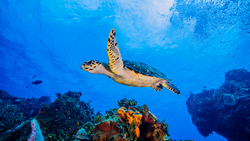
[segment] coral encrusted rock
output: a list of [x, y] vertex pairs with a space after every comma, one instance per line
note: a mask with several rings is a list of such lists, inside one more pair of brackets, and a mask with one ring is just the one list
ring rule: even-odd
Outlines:
[[244, 69], [236, 69], [225, 73], [225, 81], [222, 86], [217, 89], [213, 89], [209, 90], [204, 89], [201, 93], [195, 94], [191, 94], [186, 103], [188, 110], [191, 115], [193, 123], [197, 126], [198, 131], [205, 137], [209, 136], [213, 131], [221, 135], [226, 138], [230, 141], [246, 141], [250, 140], [250, 78], [250, 72]]
[[[36, 111], [36, 119], [40, 126], [43, 135], [45, 140], [55, 141], [62, 140], [71, 140], [75, 139], [78, 140], [85, 139], [80, 137], [83, 132], [77, 131], [82, 128], [85, 127], [86, 123], [90, 123], [94, 122], [95, 117], [94, 110], [95, 109], [90, 106], [90, 102], [86, 102], [79, 100], [83, 93], [79, 92], [72, 92], [70, 91], [64, 94], [57, 93], [57, 99], [53, 102], [48, 105], [43, 105], [40, 109]], [[0, 136], [0, 140], [27, 140], [31, 131], [29, 122], [25, 122], [16, 127], [11, 128], [16, 129], [12, 132], [4, 132], [3, 136]], [[42, 97], [43, 98], [39, 100], [43, 102], [48, 98]], [[84, 135], [87, 139], [85, 132]], [[18, 131], [17, 128], [18, 126]]]
[[91, 137], [92, 140], [97, 141], [129, 141], [133, 140], [144, 141], [165, 141], [169, 140], [168, 136], [169, 136], [167, 128], [168, 128], [168, 124], [159, 121], [148, 109], [147, 105], [143, 105], [142, 107], [136, 105], [137, 102], [134, 100], [129, 100], [125, 98], [118, 102], [119, 109], [112, 109], [106, 112], [106, 113], [100, 120], [95, 127], [93, 135]]
[[16, 127], [26, 121], [34, 117], [38, 114], [39, 109], [45, 104], [50, 104], [50, 97], [48, 96], [43, 96], [39, 98], [26, 98], [14, 96], [10, 94], [6, 91], [0, 89], [0, 136], [1, 136], [7, 132], [9, 133], [15, 130]]

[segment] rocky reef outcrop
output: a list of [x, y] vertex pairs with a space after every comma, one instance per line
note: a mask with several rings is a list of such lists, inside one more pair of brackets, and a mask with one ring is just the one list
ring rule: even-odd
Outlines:
[[136, 100], [129, 100], [125, 98], [118, 102], [119, 108], [115, 108], [108, 111], [106, 113], [100, 120], [95, 127], [91, 139], [94, 141], [138, 141], [165, 141], [169, 140], [168, 128], [168, 124], [164, 121], [160, 122], [148, 109], [147, 105], [138, 106]]
[[26, 121], [36, 116], [39, 110], [42, 106], [44, 104], [50, 104], [50, 97], [48, 96], [43, 96], [39, 98], [25, 98], [14, 96], [10, 94], [7, 91], [1, 90], [0, 91], [0, 134], [9, 130], [16, 126], [20, 125], [21, 123]]
[[191, 115], [193, 123], [197, 126], [198, 131], [205, 137], [209, 136], [213, 131], [222, 136], [226, 138], [230, 141], [248, 141], [250, 138], [250, 76], [250, 72], [244, 69], [235, 69], [225, 73], [225, 82], [217, 89], [213, 89], [209, 90], [205, 89], [200, 93], [196, 94], [191, 94], [189, 98], [187, 99], [186, 104], [188, 108], [188, 111]]
[[[48, 104], [43, 104], [40, 108], [36, 110], [35, 117], [40, 126], [44, 139], [53, 141], [74, 139], [76, 134], [78, 130], [84, 127], [89, 128], [88, 123], [93, 124], [96, 116], [94, 113], [94, 109], [90, 106], [90, 102], [79, 101], [81, 96], [82, 96], [82, 92], [72, 92], [70, 91], [64, 94], [57, 93], [57, 98], [55, 101]], [[20, 122], [19, 126], [17, 123], [11, 125], [12, 130], [4, 130], [0, 131], [0, 136], [1, 136], [0, 140], [27, 140], [31, 133], [30, 121], [32, 118], [32, 116], [29, 116], [27, 121]], [[17, 117], [9, 117], [9, 120], [15, 120], [13, 121], [20, 119]], [[10, 113], [14, 114], [16, 113], [10, 110], [8, 114], [6, 111], [4, 115], [8, 115]], [[21, 111], [20, 109], [17, 114], [23, 114], [26, 113]], [[28, 108], [34, 110], [32, 106]], [[80, 138], [80, 134], [76, 137]], [[0, 122], [5, 121], [4, 119]], [[6, 97], [3, 99], [7, 99]], [[93, 127], [89, 127], [93, 129]], [[39, 99], [36, 100], [39, 101]], [[5, 106], [6, 108], [6, 103]], [[90, 136], [90, 131], [89, 134]]]

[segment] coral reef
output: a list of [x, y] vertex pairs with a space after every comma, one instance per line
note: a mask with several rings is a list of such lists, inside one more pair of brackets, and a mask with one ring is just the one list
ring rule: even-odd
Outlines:
[[50, 97], [48, 96], [43, 96], [39, 98], [22, 98], [11, 95], [7, 92], [3, 90], [0, 90], [0, 136], [7, 131], [10, 132], [16, 131], [14, 130], [19, 129], [20, 125], [23, 125], [28, 120], [36, 116], [39, 110], [43, 104], [49, 104], [50, 102]]
[[161, 122], [150, 112], [146, 104], [141, 107], [137, 105], [135, 100], [129, 100], [125, 98], [120, 101], [118, 101], [119, 109], [114, 108], [106, 112], [106, 114], [101, 118], [99, 123], [95, 127], [93, 135], [91, 137], [92, 140], [97, 141], [107, 141], [111, 140], [116, 141], [163, 141], [169, 140], [168, 136], [169, 136], [167, 128], [169, 127], [165, 122]]
[[[70, 140], [75, 139], [74, 135], [75, 136], [78, 130], [84, 127], [84, 125], [87, 126], [85, 123], [89, 122], [88, 125], [89, 127], [89, 123], [94, 122], [95, 115], [94, 113], [94, 109], [90, 107], [90, 102], [79, 101], [81, 96], [82, 96], [82, 92], [72, 92], [70, 91], [64, 94], [57, 93], [57, 99], [53, 102], [48, 105], [44, 105], [36, 112], [37, 116], [35, 117], [40, 126], [43, 135], [45, 140], [55, 141], [60, 140]], [[27, 140], [29, 137], [30, 132], [31, 134], [31, 129], [29, 125], [29, 120], [20, 127], [21, 129], [14, 132], [5, 133], [0, 140]], [[92, 131], [93, 129], [95, 127], [92, 127]]]
[[[14, 116], [10, 118], [10, 114], [15, 115], [21, 112], [22, 110], [17, 110], [17, 112], [10, 111], [6, 114], [11, 120], [19, 122], [11, 125], [10, 129], [0, 132], [1, 135], [0, 140], [4, 141], [13, 140], [27, 140], [31, 141], [36, 140], [51, 140], [49, 141], [67, 140], [82, 141], [82, 140], [105, 141], [170, 141], [168, 131], [168, 125], [164, 120], [161, 122], [151, 113], [146, 105], [138, 106], [136, 101], [125, 98], [119, 101], [118, 102], [118, 108], [110, 109], [103, 117], [100, 112], [94, 113], [94, 109], [90, 107], [90, 102], [79, 101], [82, 94], [81, 92], [72, 92], [70, 91], [64, 94], [56, 93], [57, 99], [53, 102], [47, 101], [51, 98], [44, 96], [38, 99], [32, 98], [33, 101], [35, 101], [39, 104], [43, 104], [39, 110], [34, 106], [26, 110], [32, 111], [32, 110], [36, 109], [36, 113], [34, 118], [31, 116], [27, 116], [25, 121], [19, 121], [19, 118]], [[1, 91], [1, 102], [3, 109], [7, 109], [8, 105], [13, 104], [12, 102], [20, 99], [21, 103], [26, 100], [20, 98], [11, 96], [6, 91]], [[232, 103], [229, 98], [228, 103]]]
[[191, 114], [193, 123], [197, 126], [198, 131], [204, 136], [206, 137], [214, 131], [228, 139], [230, 141], [249, 140], [250, 138], [250, 92], [250, 72], [244, 69], [235, 69], [225, 73], [225, 81], [220, 88], [208, 90], [204, 89], [201, 93], [195, 94], [191, 94], [186, 103], [188, 108], [189, 113]]

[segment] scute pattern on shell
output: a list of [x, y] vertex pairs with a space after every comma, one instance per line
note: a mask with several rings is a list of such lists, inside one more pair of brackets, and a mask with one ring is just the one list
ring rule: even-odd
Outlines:
[[126, 67], [131, 70], [135, 71], [136, 73], [140, 73], [144, 75], [155, 77], [161, 78], [164, 79], [168, 79], [167, 76], [160, 71], [155, 68], [152, 67], [144, 63], [136, 61], [124, 60], [123, 61], [124, 67]]

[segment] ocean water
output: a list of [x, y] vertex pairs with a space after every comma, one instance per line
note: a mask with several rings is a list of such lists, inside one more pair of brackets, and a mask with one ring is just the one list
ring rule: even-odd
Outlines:
[[[117, 101], [125, 97], [137, 100], [139, 105], [147, 104], [151, 112], [160, 119], [166, 118], [169, 128], [170, 138], [177, 140], [192, 139], [196, 141], [227, 141], [223, 137], [215, 133], [206, 138], [200, 135], [189, 114], [185, 103], [190, 92], [196, 93], [201, 92], [204, 87], [208, 89], [217, 88], [224, 82], [224, 72], [237, 68], [250, 69], [250, 4], [249, 0], [153, 0], [138, 1], [134, 0], [119, 0], [115, 1], [95, 0], [90, 1], [84, 0], [24, 0], [0, 0], [0, 89], [4, 89], [13, 95], [24, 97], [38, 97], [49, 94], [53, 101], [56, 97], [56, 93], [65, 93], [69, 91], [81, 91], [84, 95], [80, 98], [85, 101], [92, 101], [91, 105], [95, 108], [95, 112], [99, 111], [104, 112], [117, 106]], [[106, 51], [108, 35], [112, 28], [116, 28], [118, 45], [123, 59], [144, 62], [160, 70], [168, 76], [181, 91], [181, 95], [177, 95], [164, 88], [160, 93], [150, 88], [130, 87], [116, 83], [105, 75], [96, 75], [83, 71], [80, 67], [86, 60], [99, 60], [108, 63], [108, 59]], [[34, 80], [43, 80], [40, 85], [31, 85]]]

